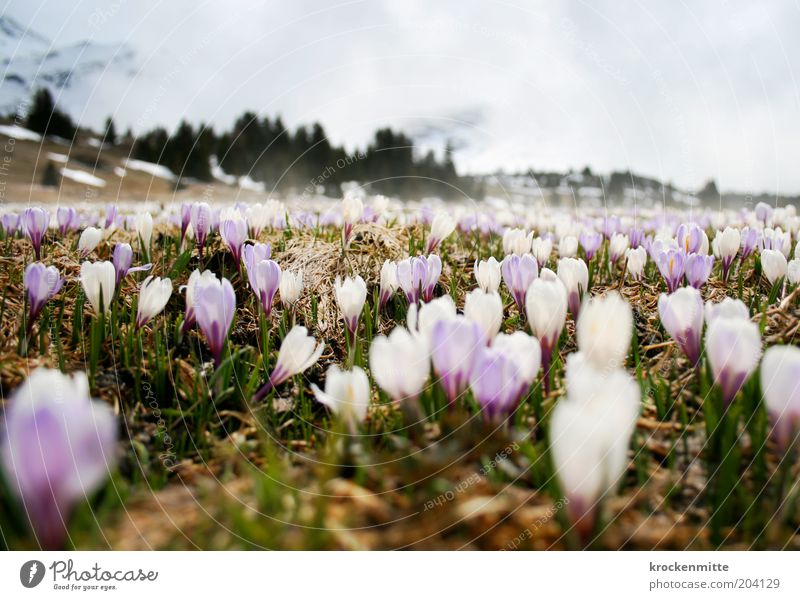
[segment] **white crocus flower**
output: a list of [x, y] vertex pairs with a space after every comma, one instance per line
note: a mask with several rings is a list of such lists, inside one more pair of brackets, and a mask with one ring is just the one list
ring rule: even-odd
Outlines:
[[[418, 397], [425, 387], [428, 380], [430, 369], [430, 359], [428, 345], [425, 340], [412, 334], [403, 327], [397, 327], [387, 336], [377, 336], [370, 345], [369, 358], [370, 370], [378, 386], [394, 400], [399, 401]], [[397, 367], [402, 364], [402, 369]]]
[[501, 263], [497, 261], [494, 257], [489, 257], [489, 260], [481, 261], [476, 260], [474, 264], [474, 275], [477, 283], [482, 290], [486, 292], [497, 292], [499, 288], [501, 279]]
[[79, 257], [84, 258], [91, 254], [99, 244], [102, 238], [103, 233], [99, 228], [93, 227], [87, 227], [82, 233], [79, 239], [78, 245]]
[[355, 427], [356, 423], [363, 421], [367, 414], [370, 398], [370, 386], [366, 373], [359, 367], [355, 365], [351, 371], [343, 371], [336, 365], [332, 365], [327, 371], [324, 391], [312, 383], [312, 390], [318, 401], [326, 406], [335, 414], [348, 424], [351, 429]]
[[590, 362], [598, 369], [619, 368], [624, 364], [630, 343], [633, 329], [633, 317], [630, 305], [616, 292], [610, 292], [604, 296], [589, 300], [583, 308], [577, 324], [576, 333], [578, 347]]
[[116, 271], [113, 264], [109, 261], [93, 262], [86, 261], [82, 264], [80, 278], [83, 289], [86, 296], [96, 313], [99, 314], [106, 312], [110, 307], [114, 296], [116, 284]]
[[303, 271], [299, 270], [296, 274], [290, 271], [282, 271], [279, 287], [281, 301], [287, 308], [295, 305], [301, 295], [304, 288], [304, 278]]
[[172, 281], [168, 278], [161, 278], [150, 276], [141, 283], [137, 312], [136, 327], [140, 328], [157, 315], [163, 310], [172, 294]]
[[503, 316], [503, 305], [500, 296], [497, 292], [492, 292], [488, 293], [479, 288], [468, 293], [465, 298], [464, 315], [469, 319], [478, 324], [485, 337], [486, 342], [489, 343], [497, 334], [502, 326]]

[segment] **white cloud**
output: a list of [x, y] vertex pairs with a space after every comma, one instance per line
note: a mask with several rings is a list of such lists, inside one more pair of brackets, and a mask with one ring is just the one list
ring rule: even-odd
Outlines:
[[787, 2], [715, 2], [689, 5], [659, 2], [511, 2], [455, 1], [431, 3], [386, 2], [299, 2], [276, 0], [258, 6], [251, 2], [59, 3], [52, 0], [15, 8], [14, 16], [61, 44], [89, 37], [101, 42], [126, 41], [136, 49], [142, 70], [133, 84], [99, 85], [89, 100], [87, 113], [98, 124], [112, 108], [121, 124], [174, 124], [183, 116], [227, 128], [245, 108], [282, 116], [289, 126], [320, 120], [336, 144], [363, 145], [377, 126], [391, 125], [427, 135], [422, 143], [433, 144], [452, 135], [458, 148], [456, 159], [461, 169], [592, 167], [596, 170], [630, 169], [687, 186], [698, 186], [711, 176], [725, 189], [795, 193], [800, 191], [800, 173], [795, 164], [800, 152], [800, 97], [796, 69], [800, 40], [795, 32], [799, 8]]

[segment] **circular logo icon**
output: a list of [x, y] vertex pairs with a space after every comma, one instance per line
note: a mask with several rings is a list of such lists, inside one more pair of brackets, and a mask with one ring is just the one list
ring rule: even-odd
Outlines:
[[23, 586], [27, 588], [34, 588], [42, 582], [45, 574], [45, 566], [40, 560], [30, 560], [23, 564], [20, 570], [20, 580]]

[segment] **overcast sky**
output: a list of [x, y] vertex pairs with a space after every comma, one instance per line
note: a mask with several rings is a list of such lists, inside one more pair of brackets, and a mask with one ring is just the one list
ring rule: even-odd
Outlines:
[[424, 144], [441, 145], [446, 138], [457, 144], [457, 164], [462, 171], [593, 167], [599, 171], [628, 169], [694, 188], [713, 176], [722, 189], [800, 193], [800, 5], [797, 1], [611, 2], [369, 1], [335, 2], [290, 0], [193, 2], [15, 0], [4, 5], [2, 11], [61, 45], [87, 39], [99, 42], [124, 42], [136, 50], [138, 72], [132, 84], [97, 91], [92, 107], [102, 102], [123, 126], [174, 125], [182, 117], [226, 127], [246, 108], [282, 117], [289, 126], [321, 120], [333, 142], [361, 146], [378, 126], [393, 125], [412, 133]]

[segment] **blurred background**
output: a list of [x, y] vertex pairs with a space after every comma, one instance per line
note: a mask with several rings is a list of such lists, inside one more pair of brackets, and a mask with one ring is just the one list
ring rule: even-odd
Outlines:
[[798, 80], [800, 7], [796, 3], [711, 0], [701, 5], [656, 2], [424, 2], [380, 1], [163, 2], [26, 0], [8, 2], [0, 11], [0, 116], [0, 187], [3, 202], [179, 198], [202, 196], [224, 198], [339, 196], [349, 188], [404, 198], [477, 199], [499, 196], [522, 202], [576, 206], [609, 204], [743, 206], [763, 200], [775, 205], [796, 201], [800, 188], [800, 90]]

